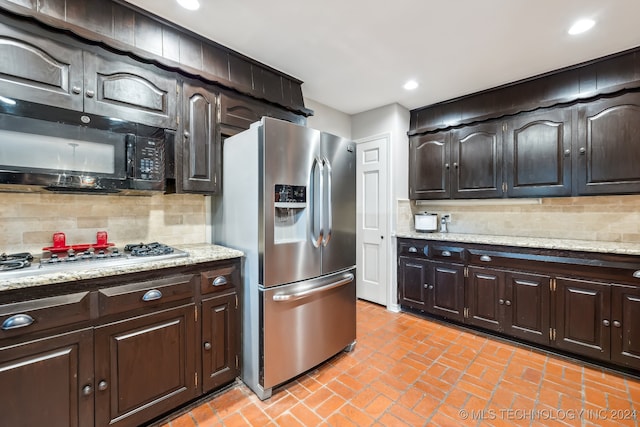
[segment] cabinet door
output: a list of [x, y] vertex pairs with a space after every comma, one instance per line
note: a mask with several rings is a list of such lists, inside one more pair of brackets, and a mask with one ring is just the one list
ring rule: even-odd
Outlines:
[[562, 196], [571, 195], [571, 109], [555, 109], [548, 111], [519, 115], [505, 124], [505, 171], [508, 197], [533, 197]]
[[252, 102], [243, 98], [239, 98], [231, 97], [225, 94], [220, 94], [220, 104], [221, 108], [220, 123], [225, 125], [232, 126], [236, 128], [244, 130], [249, 129], [251, 124], [258, 121], [267, 114], [265, 107], [257, 102]]
[[431, 134], [415, 136], [410, 139], [409, 150], [409, 199], [445, 199], [451, 197], [450, 186], [450, 153], [449, 132], [439, 132]]
[[177, 91], [176, 80], [173, 74], [149, 67], [144, 69], [142, 65], [122, 61], [115, 58], [104, 58], [88, 52], [84, 52], [84, 99], [85, 112], [163, 128], [176, 129], [177, 125], [176, 115], [177, 99]]
[[72, 110], [83, 111], [83, 98], [82, 94], [83, 80], [82, 51], [14, 28], [0, 23], [0, 93], [3, 97], [28, 101]]
[[93, 409], [94, 401], [92, 335], [92, 330], [88, 329], [5, 347], [0, 347], [0, 417], [2, 426], [82, 427], [93, 425]]
[[559, 348], [594, 358], [608, 360], [610, 356], [610, 329], [609, 325], [610, 313], [610, 302], [611, 290], [608, 284], [568, 278], [556, 278], [556, 330], [555, 345]]
[[579, 195], [623, 193], [636, 193], [640, 191], [640, 93], [629, 93], [618, 97], [598, 100], [584, 105], [579, 108], [577, 165], [577, 190]]
[[452, 131], [451, 136], [451, 143], [453, 167], [452, 172], [452, 198], [480, 198], [501, 197], [503, 193], [502, 185], [503, 181], [502, 170], [502, 135], [501, 122], [489, 122], [473, 126], [468, 126]]
[[428, 271], [429, 269], [427, 261], [405, 257], [400, 257], [399, 262], [398, 277], [399, 297], [400, 305], [421, 310], [425, 310], [425, 288], [428, 282]]
[[468, 308], [468, 314], [465, 319], [465, 323], [496, 331], [501, 331], [502, 308], [505, 300], [501, 298], [504, 293], [504, 272], [474, 267], [469, 267], [469, 272], [466, 293], [466, 305]]
[[239, 374], [239, 363], [240, 333], [238, 329], [238, 301], [235, 292], [211, 298], [202, 302], [202, 368], [203, 378], [202, 385], [204, 393], [233, 381]]
[[96, 391], [95, 404], [96, 426], [137, 425], [172, 409], [197, 396], [196, 361], [195, 304], [188, 304], [183, 306], [111, 323], [95, 329], [95, 377]]
[[181, 163], [182, 191], [211, 194], [218, 193], [221, 168], [221, 145], [218, 140], [216, 128], [216, 94], [203, 87], [185, 83], [183, 92], [184, 128], [182, 139], [182, 159]]
[[611, 358], [613, 362], [636, 369], [640, 369], [640, 288], [634, 287], [626, 287], [614, 285], [612, 288], [612, 306], [611, 323], [612, 327], [611, 346]]
[[432, 263], [433, 273], [429, 275], [432, 280], [428, 281], [427, 294], [426, 311], [430, 313], [442, 316], [451, 319], [459, 321], [463, 321], [464, 309], [464, 266], [456, 264], [435, 263]]
[[550, 319], [550, 277], [546, 276], [526, 273], [516, 273], [506, 272], [505, 277], [505, 285], [504, 307], [505, 313], [503, 330], [508, 334], [532, 342], [543, 344], [549, 344]]

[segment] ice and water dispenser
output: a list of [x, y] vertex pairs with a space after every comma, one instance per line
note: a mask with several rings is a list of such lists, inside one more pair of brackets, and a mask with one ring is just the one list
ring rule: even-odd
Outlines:
[[305, 241], [307, 238], [307, 190], [306, 186], [301, 186], [281, 184], [275, 185], [274, 222], [274, 244], [282, 244]]

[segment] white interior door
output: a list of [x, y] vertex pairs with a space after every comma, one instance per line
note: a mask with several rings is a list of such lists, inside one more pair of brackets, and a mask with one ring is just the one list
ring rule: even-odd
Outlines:
[[357, 200], [357, 287], [357, 297], [366, 300], [386, 306], [388, 292], [387, 271], [389, 267], [388, 204], [388, 146], [389, 140], [387, 136], [383, 136], [362, 141], [357, 144], [357, 164], [356, 168]]

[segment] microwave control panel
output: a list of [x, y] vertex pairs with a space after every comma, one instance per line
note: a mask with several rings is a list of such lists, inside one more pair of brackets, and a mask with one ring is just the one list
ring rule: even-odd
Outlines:
[[164, 178], [164, 158], [163, 154], [164, 148], [161, 140], [138, 137], [136, 141], [136, 149], [135, 147], [133, 178], [148, 181], [162, 181]]

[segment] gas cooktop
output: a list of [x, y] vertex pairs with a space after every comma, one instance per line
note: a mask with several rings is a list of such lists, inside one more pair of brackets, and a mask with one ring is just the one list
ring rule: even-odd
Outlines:
[[66, 251], [44, 252], [39, 261], [34, 261], [32, 255], [28, 253], [10, 254], [0, 254], [0, 280], [54, 273], [68, 272], [101, 268], [115, 268], [189, 256], [187, 252], [156, 242], [150, 243], [128, 244], [122, 248], [112, 247], [98, 248], [90, 247], [77, 250], [70, 248]]

